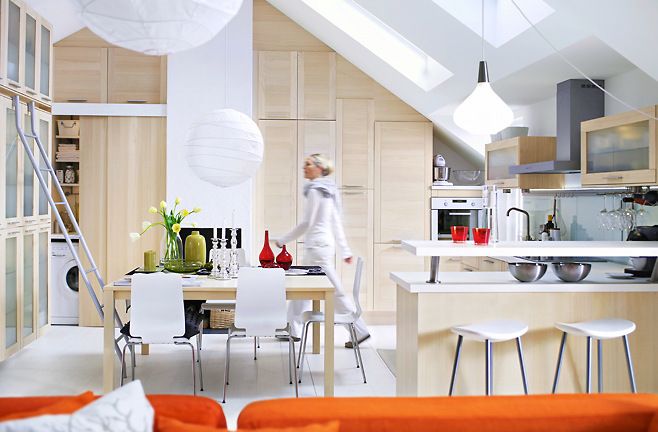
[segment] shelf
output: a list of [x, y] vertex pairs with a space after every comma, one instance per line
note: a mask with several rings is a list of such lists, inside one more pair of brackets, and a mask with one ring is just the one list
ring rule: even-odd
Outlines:
[[79, 136], [75, 137], [65, 136], [56, 135], [55, 138], [62, 139], [77, 139], [81, 138]]
[[78, 161], [67, 161], [55, 160], [56, 163], [63, 163], [68, 164], [77, 163], [81, 163]]
[[74, 184], [68, 183], [61, 183], [61, 186], [64, 187], [79, 187], [79, 184], [77, 183], [72, 183]]

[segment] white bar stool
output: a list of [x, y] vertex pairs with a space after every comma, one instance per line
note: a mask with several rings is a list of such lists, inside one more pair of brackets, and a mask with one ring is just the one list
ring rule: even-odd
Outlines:
[[554, 326], [563, 332], [556, 369], [552, 391], [552, 393], [556, 393], [567, 334], [587, 337], [587, 362], [586, 383], [587, 393], [591, 393], [591, 346], [592, 338], [597, 339], [598, 369], [598, 393], [602, 392], [602, 340], [622, 337], [623, 339], [630, 383], [632, 392], [637, 392], [627, 334], [634, 332], [636, 328], [635, 322], [623, 319], [600, 319], [588, 321], [572, 323], [556, 323]]
[[524, 390], [524, 394], [528, 394], [527, 380], [523, 357], [521, 338], [528, 330], [528, 326], [522, 322], [514, 320], [495, 320], [479, 323], [452, 327], [450, 330], [458, 335], [457, 345], [451, 379], [449, 392], [449, 396], [453, 395], [454, 386], [463, 338], [472, 339], [485, 342], [485, 381], [486, 395], [491, 395], [493, 392], [493, 355], [492, 344], [495, 342], [501, 342], [516, 339], [517, 348]]

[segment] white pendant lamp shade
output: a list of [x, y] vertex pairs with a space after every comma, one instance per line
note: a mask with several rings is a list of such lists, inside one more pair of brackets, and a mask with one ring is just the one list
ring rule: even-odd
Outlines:
[[80, 5], [82, 20], [89, 29], [109, 43], [135, 51], [151, 55], [167, 55], [202, 45], [214, 37], [236, 15], [243, 0], [75, 0]]
[[494, 134], [507, 127], [513, 122], [513, 113], [509, 106], [495, 93], [491, 87], [488, 77], [486, 62], [481, 61], [478, 82], [473, 92], [458, 106], [453, 115], [453, 119], [456, 125], [470, 133], [476, 135], [485, 135]]
[[197, 176], [203, 180], [221, 187], [227, 187], [239, 184], [253, 177], [259, 168], [263, 158], [263, 137], [256, 123], [247, 115], [232, 109], [219, 109], [211, 112], [190, 127], [185, 144], [187, 162]]

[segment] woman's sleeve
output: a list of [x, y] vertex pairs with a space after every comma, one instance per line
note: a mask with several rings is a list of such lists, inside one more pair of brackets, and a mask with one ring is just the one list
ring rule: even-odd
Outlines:
[[311, 188], [308, 193], [304, 215], [302, 221], [288, 233], [277, 240], [281, 244], [286, 244], [302, 236], [307, 231], [309, 227], [314, 225], [317, 220], [321, 197], [320, 192]]
[[333, 228], [337, 243], [337, 247], [340, 252], [343, 259], [350, 257], [352, 257], [352, 253], [347, 243], [341, 216], [340, 215], [335, 205], [332, 205], [333, 209], [333, 215], [332, 219], [333, 223]]

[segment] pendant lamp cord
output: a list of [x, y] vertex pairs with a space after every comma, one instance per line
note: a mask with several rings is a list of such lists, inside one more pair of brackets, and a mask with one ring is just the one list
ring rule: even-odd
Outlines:
[[485, 47], [484, 26], [484, 0], [482, 0], [481, 3], [481, 39], [482, 45], [481, 49], [482, 53], [481, 55], [482, 57], [482, 61], [485, 61]]
[[608, 91], [597, 83], [574, 64], [556, 48], [525, 14], [515, 0], [510, 0], [525, 20], [538, 34], [553, 50], [560, 58], [584, 78], [607, 95], [616, 101], [628, 108], [639, 113], [645, 117], [652, 120], [658, 120], [658, 118], [651, 115], [631, 105]]

